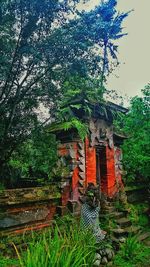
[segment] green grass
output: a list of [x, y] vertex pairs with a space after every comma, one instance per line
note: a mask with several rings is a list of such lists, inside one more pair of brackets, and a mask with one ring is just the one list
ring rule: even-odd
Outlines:
[[16, 267], [19, 266], [19, 261], [16, 259], [6, 257], [2, 256], [0, 258], [0, 266], [3, 267], [16, 266]]
[[135, 236], [133, 237], [131, 236], [127, 238], [126, 242], [122, 246], [118, 253], [116, 255], [114, 259], [114, 266], [117, 267], [149, 267], [150, 265], [150, 247], [148, 247], [138, 242]]
[[62, 267], [80, 267], [84, 266], [91, 267], [93, 263], [95, 252], [96, 250], [95, 241], [90, 232], [83, 232], [80, 228], [75, 225], [70, 226], [70, 228], [66, 229], [60, 231], [56, 224], [55, 230], [53, 231], [49, 230], [42, 234], [37, 241], [37, 237], [32, 236], [30, 243], [27, 247], [26, 251], [20, 250], [14, 243], [14, 247], [16, 251], [19, 261], [21, 267]]

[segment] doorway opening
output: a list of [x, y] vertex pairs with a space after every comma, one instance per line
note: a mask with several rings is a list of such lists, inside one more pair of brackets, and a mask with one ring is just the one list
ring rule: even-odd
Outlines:
[[96, 182], [99, 188], [100, 197], [101, 197], [101, 193], [103, 192], [107, 185], [107, 172], [106, 151], [106, 147], [104, 146], [97, 146], [96, 149]]

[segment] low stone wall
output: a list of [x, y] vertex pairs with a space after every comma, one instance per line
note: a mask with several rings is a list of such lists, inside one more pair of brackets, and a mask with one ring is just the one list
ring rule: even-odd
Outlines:
[[140, 186], [136, 186], [126, 187], [125, 189], [127, 196], [128, 202], [131, 203], [140, 203], [144, 202], [148, 200], [148, 189], [146, 185], [142, 185]]
[[18, 233], [22, 232], [26, 230], [39, 229], [50, 225], [50, 223], [56, 211], [56, 207], [59, 205], [61, 196], [60, 189], [55, 185], [49, 185], [49, 186], [29, 188], [14, 189], [4, 190], [0, 192], [0, 235], [4, 235], [13, 232]]

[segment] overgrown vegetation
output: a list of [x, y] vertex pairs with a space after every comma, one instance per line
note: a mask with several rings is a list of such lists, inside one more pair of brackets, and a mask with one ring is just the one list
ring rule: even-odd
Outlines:
[[143, 266], [148, 267], [150, 264], [150, 259], [149, 254], [150, 256], [150, 247], [146, 246], [141, 243], [138, 242], [136, 236], [129, 236], [126, 240], [126, 241], [121, 247], [121, 248], [115, 257], [114, 261], [114, 265], [117, 267], [139, 267]]
[[[42, 267], [40, 266], [46, 267], [50, 266], [55, 267], [68, 267], [72, 266], [76, 267], [87, 266], [91, 267], [93, 262], [96, 250], [95, 240], [89, 231], [85, 232], [81, 230], [78, 224], [74, 219], [64, 218], [58, 223], [59, 227], [57, 224], [52, 228], [40, 234], [36, 233], [30, 233], [30, 236], [23, 236], [21, 241], [18, 243], [17, 237], [11, 238], [11, 245], [13, 239], [13, 245], [15, 253], [16, 254], [12, 253], [14, 258], [14, 255], [18, 256], [18, 266], [25, 267], [35, 267], [33, 266]], [[6, 260], [8, 267], [10, 262], [11, 264], [11, 259]], [[3, 262], [3, 267], [5, 266], [4, 263], [3, 258], [1, 258], [1, 262]], [[23, 242], [23, 247], [21, 243]], [[16, 262], [14, 259], [14, 263]]]
[[[82, 95], [87, 99], [87, 95], [97, 100], [101, 99], [103, 85], [107, 75], [112, 71], [112, 66], [118, 65], [116, 40], [124, 36], [122, 25], [123, 20], [128, 16], [128, 13], [121, 13], [116, 10], [117, 0], [112, 0], [102, 1], [95, 9], [89, 12], [76, 10], [79, 0], [55, 1], [51, 0], [45, 1], [35, 0], [31, 1], [21, 0], [11, 0], [9, 1], [1, 1], [0, 12], [0, 28], [1, 32], [0, 39], [0, 133], [0, 180], [6, 184], [9, 183], [9, 179], [16, 176], [16, 171], [20, 177], [26, 173], [29, 175], [28, 162], [24, 159], [23, 147], [29, 155], [32, 149], [38, 150], [34, 154], [34, 159], [30, 154], [32, 171], [35, 176], [37, 172], [43, 176], [49, 176], [49, 169], [42, 164], [37, 168], [39, 164], [39, 154], [38, 144], [35, 149], [35, 141], [28, 136], [32, 136], [32, 131], [37, 131], [37, 125], [43, 130], [45, 123], [56, 117], [56, 113], [61, 115], [60, 105], [67, 100], [67, 94], [74, 92], [74, 98]], [[38, 116], [39, 110], [44, 110], [47, 109], [48, 116]], [[73, 78], [74, 82], [74, 87], [71, 86], [72, 77], [81, 77], [77, 79], [79, 83], [79, 88], [76, 87], [77, 81]], [[92, 85], [90, 77], [94, 77], [96, 87]], [[83, 76], [88, 85], [83, 89]], [[84, 128], [79, 125], [76, 120], [76, 124], [82, 133]], [[99, 87], [96, 85], [99, 78]], [[40, 136], [43, 140], [46, 135]], [[45, 153], [42, 153], [45, 162]], [[52, 153], [51, 158], [53, 154], [53, 147], [51, 148]], [[21, 159], [19, 163], [18, 154]]]
[[5, 171], [3, 174], [6, 178], [4, 182], [5, 186], [10, 187], [8, 188], [21, 186], [27, 180], [31, 180], [33, 183], [33, 185], [39, 184], [45, 181], [46, 183], [52, 180], [52, 168], [56, 165], [57, 157], [57, 144], [55, 136], [48, 133], [44, 131], [37, 129], [37, 131], [34, 131], [32, 135], [28, 138], [26, 142], [24, 142], [19, 146], [17, 148], [12, 154], [6, 166]]
[[150, 128], [150, 85], [148, 84], [142, 91], [143, 96], [137, 96], [131, 99], [131, 103], [128, 114], [125, 116], [120, 117], [119, 124], [119, 129], [125, 133], [128, 139], [124, 141], [123, 147], [123, 161], [124, 167], [127, 173], [126, 177], [126, 184], [133, 182], [139, 183], [147, 181], [148, 182], [150, 178], [150, 134], [149, 136]]

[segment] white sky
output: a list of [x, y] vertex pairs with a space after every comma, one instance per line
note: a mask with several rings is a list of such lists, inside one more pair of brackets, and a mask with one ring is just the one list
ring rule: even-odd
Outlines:
[[[119, 47], [119, 52], [118, 57], [121, 64], [113, 73], [108, 79], [108, 89], [115, 89], [119, 93], [130, 96], [134, 96], [140, 94], [140, 90], [147, 84], [150, 82], [150, 0], [118, 0], [118, 4], [117, 9], [122, 12], [127, 11], [134, 9], [125, 20], [124, 25], [124, 31], [129, 34], [118, 41]], [[86, 8], [87, 10], [92, 8], [100, 2], [100, 0], [91, 0], [90, 3], [86, 4]]]

